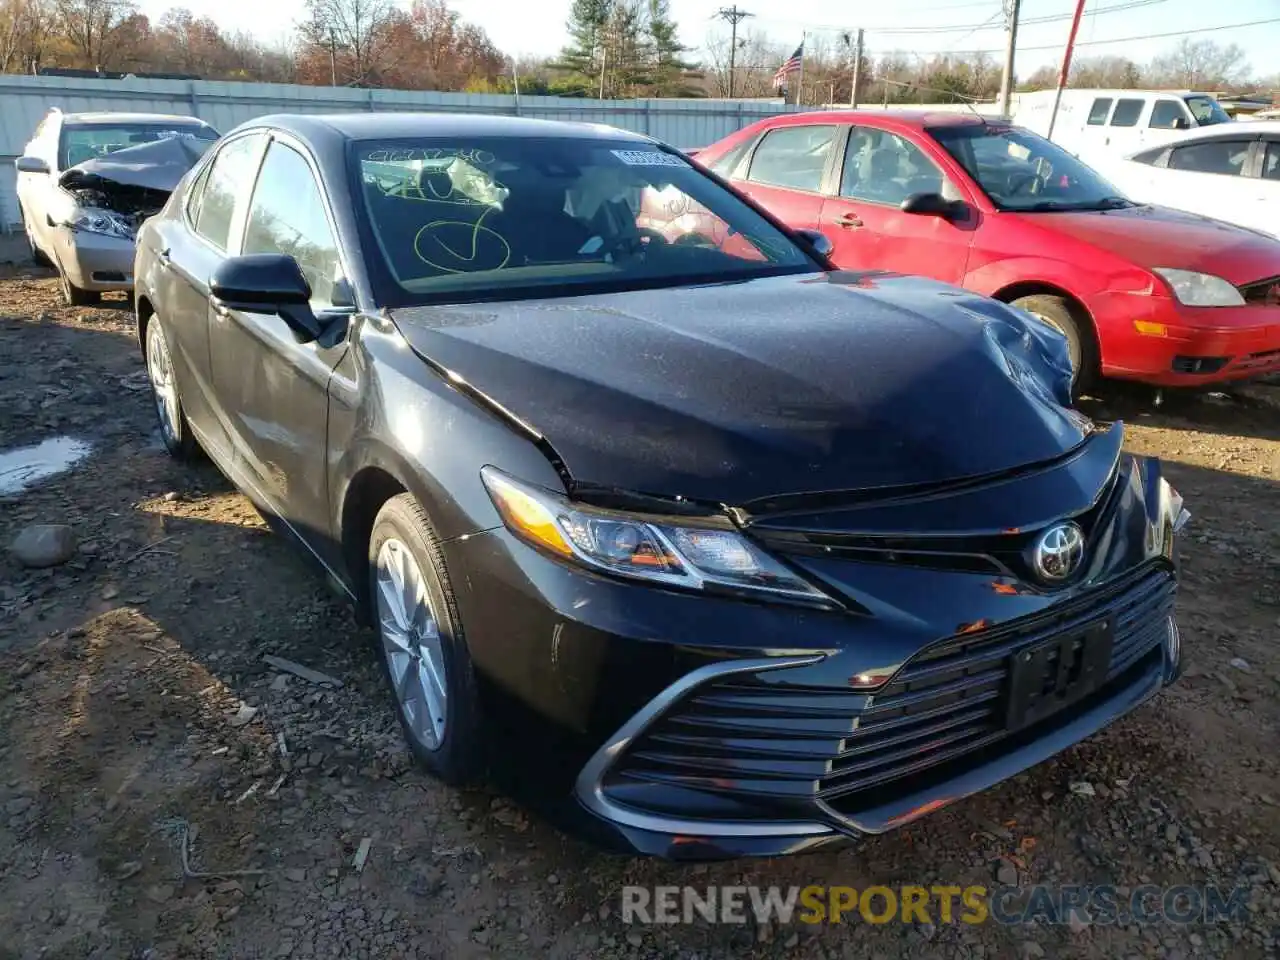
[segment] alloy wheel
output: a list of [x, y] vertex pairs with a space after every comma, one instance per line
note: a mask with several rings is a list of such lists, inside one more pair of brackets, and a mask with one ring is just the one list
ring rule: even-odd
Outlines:
[[381, 643], [397, 701], [412, 735], [428, 750], [437, 750], [444, 739], [448, 717], [448, 689], [446, 669], [438, 622], [427, 594], [426, 584], [418, 563], [409, 549], [402, 541], [392, 538], [383, 543], [376, 557], [376, 602]]
[[181, 439], [178, 433], [178, 398], [171, 359], [164, 333], [158, 318], [153, 317], [147, 327], [147, 367], [162, 433], [168, 445], [176, 444]]

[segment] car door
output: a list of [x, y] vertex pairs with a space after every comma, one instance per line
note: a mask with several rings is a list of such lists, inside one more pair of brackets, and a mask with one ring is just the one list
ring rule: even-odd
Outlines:
[[935, 214], [906, 213], [900, 209], [902, 202], [914, 194], [938, 194], [949, 200], [968, 200], [921, 145], [904, 135], [861, 123], [849, 128], [842, 156], [838, 192], [824, 201], [820, 229], [834, 243], [834, 261], [843, 268], [886, 270], [929, 277], [951, 283], [963, 282], [975, 225], [966, 219], [951, 220]]
[[24, 149], [24, 154], [36, 157], [45, 161], [49, 171], [45, 173], [21, 172], [17, 173], [17, 194], [33, 239], [42, 251], [52, 251], [52, 228], [48, 222], [48, 216], [54, 201], [58, 175], [57, 150], [60, 122], [53, 117], [46, 117], [39, 125], [31, 140]]
[[238, 221], [243, 220], [243, 207], [268, 138], [262, 133], [250, 133], [225, 141], [198, 173], [186, 195], [180, 216], [160, 220], [155, 240], [155, 255], [160, 268], [153, 277], [155, 306], [166, 325], [186, 415], [206, 451], [217, 463], [229, 469], [231, 449], [226, 413], [214, 386], [210, 356], [211, 307], [209, 301], [209, 277], [225, 259]]
[[[315, 551], [330, 563], [336, 559], [330, 536], [326, 463], [327, 393], [331, 373], [347, 348], [346, 340], [300, 343], [279, 315], [231, 310], [214, 301], [210, 345], [215, 390], [227, 417], [238, 475]], [[316, 172], [303, 146], [273, 133], [248, 203], [241, 238], [233, 238], [232, 248], [242, 254], [283, 253], [297, 260], [312, 289], [311, 307], [318, 317], [341, 323], [341, 315], [350, 314], [350, 294], [332, 217]]]
[[1251, 158], [1257, 140], [1243, 135], [1238, 138], [1215, 137], [1173, 146], [1166, 161], [1165, 181], [1160, 192], [1164, 202], [1173, 207], [1238, 224], [1251, 224], [1255, 216], [1253, 208], [1257, 204], [1258, 181], [1247, 175], [1251, 168]]
[[1094, 132], [1080, 152], [1079, 157], [1088, 164], [1092, 158], [1108, 154], [1113, 156], [1126, 155], [1141, 149], [1141, 123], [1148, 107], [1148, 99], [1140, 97], [1122, 98], [1115, 102], [1106, 125], [1101, 131], [1100, 142], [1098, 133]]
[[1097, 157], [1105, 154], [1108, 135], [1108, 122], [1114, 103], [1114, 98], [1106, 96], [1092, 98], [1082, 126], [1076, 135], [1075, 143], [1070, 143], [1055, 135], [1054, 140], [1074, 154], [1083, 158], [1091, 156]]
[[831, 123], [791, 123], [768, 130], [756, 145], [746, 166], [744, 179], [735, 181], [735, 185], [789, 226], [798, 229], [817, 229], [823, 202], [823, 186], [828, 180], [839, 126]]

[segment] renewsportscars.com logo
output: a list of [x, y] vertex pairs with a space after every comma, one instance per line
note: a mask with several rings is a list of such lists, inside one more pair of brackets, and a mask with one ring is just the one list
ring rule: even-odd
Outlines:
[[624, 923], [656, 924], [727, 923], [865, 923], [980, 924], [991, 921], [1009, 925], [1037, 922], [1051, 924], [1196, 924], [1246, 920], [1249, 888], [1237, 887], [1225, 892], [1216, 887], [1146, 885], [1130, 889], [1107, 885], [1011, 886], [906, 885], [897, 887], [878, 885], [862, 888], [814, 885], [802, 887], [713, 886], [702, 888], [674, 886], [643, 887], [629, 886], [622, 888], [621, 917]]

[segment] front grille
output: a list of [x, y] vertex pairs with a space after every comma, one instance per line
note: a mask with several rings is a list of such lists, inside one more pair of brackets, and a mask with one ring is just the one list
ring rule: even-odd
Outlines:
[[[870, 695], [837, 688], [802, 688], [786, 685], [785, 671], [733, 677], [703, 685], [673, 707], [634, 743], [608, 774], [607, 783], [622, 780], [692, 788], [787, 804], [822, 799], [843, 815], [890, 801], [918, 789], [920, 776], [949, 770], [949, 777], [978, 751], [998, 753], [1021, 735], [1005, 728], [1011, 657], [1055, 638], [1072, 635], [1107, 618], [1114, 623], [1114, 639], [1103, 685], [1090, 698], [1104, 700], [1129, 683], [1133, 673], [1157, 659], [1173, 608], [1175, 581], [1165, 568], [1146, 568], [1120, 581], [1056, 606], [1049, 612], [989, 630], [949, 638], [916, 655], [888, 685]], [[1053, 717], [1043, 721], [1046, 728], [1063, 721]]]
[[1276, 276], [1240, 287], [1239, 290], [1246, 303], [1275, 306], [1280, 305], [1280, 276]]
[[846, 808], [857, 794], [869, 792], [902, 778], [984, 748], [1008, 736], [1004, 716], [1011, 656], [1052, 638], [1081, 632], [1090, 624], [1109, 617], [1114, 618], [1114, 644], [1105, 680], [1113, 682], [1166, 637], [1167, 619], [1173, 612], [1174, 580], [1166, 572], [1153, 570], [1134, 583], [1111, 589], [1102, 597], [1092, 594], [1026, 623], [952, 638], [919, 654], [885, 687], [880, 690], [860, 716], [858, 726], [819, 789], [823, 800], [843, 799]]

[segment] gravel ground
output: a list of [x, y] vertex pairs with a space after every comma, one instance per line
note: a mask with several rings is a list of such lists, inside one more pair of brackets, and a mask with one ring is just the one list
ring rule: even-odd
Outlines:
[[[1280, 387], [1260, 384], [1228, 397], [1173, 398], [1157, 410], [1146, 393], [1116, 392], [1089, 412], [1128, 420], [1133, 450], [1161, 456], [1196, 517], [1186, 546], [1180, 616], [1190, 668], [1182, 683], [1110, 729], [1029, 773], [896, 832], [840, 851], [779, 860], [687, 867], [604, 855], [565, 837], [492, 790], [454, 792], [411, 768], [365, 634], [302, 561], [212, 467], [175, 466], [161, 451], [125, 301], [90, 310], [59, 307], [49, 275], [17, 267], [0, 274], [0, 452], [61, 435], [92, 443], [92, 453], [72, 469], [0, 502], [0, 547], [32, 523], [68, 523], [79, 543], [69, 563], [39, 571], [0, 559], [0, 958], [509, 957], [952, 957], [1274, 957], [1280, 949], [1280, 709]], [[900, 924], [627, 926], [618, 917], [620, 886], [632, 884], [985, 884], [1184, 884], [1247, 888], [1249, 917], [1215, 924], [1097, 925]], [[284, 657], [335, 677], [342, 686], [313, 683], [273, 668], [262, 656]]]

